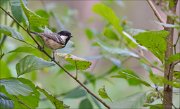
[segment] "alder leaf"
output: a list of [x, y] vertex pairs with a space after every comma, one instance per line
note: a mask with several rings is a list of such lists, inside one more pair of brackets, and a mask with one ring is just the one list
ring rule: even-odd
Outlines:
[[26, 19], [27, 19], [23, 12], [23, 9], [22, 11], [20, 0], [10, 0], [11, 11], [13, 16], [14, 16], [14, 17], [19, 23], [22, 22]]
[[19, 76], [26, 73], [30, 72], [34, 70], [43, 69], [41, 68], [49, 67], [55, 65], [54, 63], [50, 62], [47, 61], [32, 55], [28, 55], [26, 56], [22, 59], [16, 64], [16, 69], [18, 76]]
[[79, 105], [79, 109], [93, 109], [93, 105], [91, 104], [90, 100], [86, 98], [87, 99], [84, 99], [81, 101]]
[[169, 57], [167, 61], [168, 65], [169, 64], [176, 61], [180, 61], [180, 53], [176, 53], [178, 54], [175, 54]]
[[104, 86], [98, 90], [99, 95], [103, 98], [106, 99], [108, 99], [112, 102], [111, 98], [109, 97], [106, 91], [105, 86]]
[[13, 101], [4, 94], [0, 92], [0, 109], [14, 109], [14, 105]]
[[24, 39], [20, 33], [15, 30], [15, 29], [5, 25], [1, 25], [0, 23], [0, 32], [5, 34], [6, 35], [10, 36], [18, 40], [24, 40]]
[[5, 87], [5, 88], [8, 93], [8, 94], [15, 95], [21, 95], [26, 96], [30, 94], [30, 93], [34, 91], [29, 86], [25, 84], [24, 84], [20, 81], [14, 78], [9, 78], [11, 79], [1, 79], [0, 81], [0, 85]]
[[34, 12], [33, 12], [27, 8], [24, 4], [22, 0], [21, 1], [21, 6], [24, 12], [28, 19], [30, 26], [41, 27], [39, 26], [44, 26], [48, 25], [48, 19], [44, 17], [42, 17], [38, 15]]
[[75, 66], [76, 66], [77, 70], [84, 70], [88, 69], [91, 65], [92, 63], [90, 61], [86, 60], [83, 58], [78, 57], [70, 54], [63, 53], [59, 53], [56, 55], [65, 59], [65, 60]]
[[48, 99], [49, 100], [50, 100], [52, 104], [55, 104], [53, 105], [57, 108], [55, 109], [69, 109], [69, 106], [68, 106], [63, 103], [64, 102], [57, 99], [57, 98], [51, 95], [45, 90], [39, 87], [36, 88], [41, 91]]
[[162, 62], [164, 62], [166, 47], [166, 38], [168, 35], [170, 33], [164, 30], [160, 30], [162, 31], [152, 31], [142, 32], [134, 36], [134, 37], [139, 44], [146, 47], [148, 49]]

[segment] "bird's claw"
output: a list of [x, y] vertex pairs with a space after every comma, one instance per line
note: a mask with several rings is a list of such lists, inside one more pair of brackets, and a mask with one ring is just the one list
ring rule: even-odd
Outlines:
[[38, 46], [38, 49], [41, 51], [45, 50], [44, 49], [44, 47], [42, 46]]

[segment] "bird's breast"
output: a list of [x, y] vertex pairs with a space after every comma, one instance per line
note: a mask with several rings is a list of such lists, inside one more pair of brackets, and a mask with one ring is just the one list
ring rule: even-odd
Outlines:
[[52, 49], [57, 50], [55, 49], [59, 49], [65, 47], [65, 45], [58, 43], [55, 41], [51, 39], [44, 37], [43, 38], [43, 39], [45, 43], [45, 45]]

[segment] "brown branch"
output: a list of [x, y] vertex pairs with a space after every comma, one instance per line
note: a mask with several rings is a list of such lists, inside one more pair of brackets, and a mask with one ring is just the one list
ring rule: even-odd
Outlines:
[[[145, 58], [146, 57], [141, 54], [141, 53], [134, 51], [134, 53], [138, 54], [139, 57], [135, 59], [141, 60], [139, 59], [143, 59], [147, 60], [146, 63], [143, 64], [145, 64], [160, 71], [160, 72], [164, 72], [162, 69], [156, 66], [155, 66]], [[130, 49], [133, 51], [131, 48]]]
[[104, 105], [106, 108], [110, 109], [110, 107], [102, 100], [92, 92], [82, 83], [75, 77], [63, 67], [52, 57], [43, 49], [42, 48], [41, 46], [35, 39], [31, 34], [29, 30], [24, 28], [12, 15], [1, 7], [0, 8], [1, 9], [8, 15], [10, 16], [8, 17], [10, 17], [24, 30], [28, 33], [28, 34], [33, 40], [37, 45], [39, 50], [42, 52], [48, 57], [62, 69], [63, 69], [65, 73], [71, 77], [73, 79], [82, 87], [91, 95]]
[[159, 13], [155, 6], [151, 0], [147, 0], [147, 1], [154, 13], [157, 18], [161, 23], [165, 23], [165, 22]]
[[[96, 80], [101, 79], [108, 75], [109, 74], [115, 69], [117, 69], [117, 66], [114, 66], [111, 68], [106, 72], [96, 77]], [[80, 86], [78, 86], [74, 88], [69, 91], [67, 91], [67, 92], [55, 95], [55, 97], [59, 97], [64, 96], [71, 92], [75, 89], [80, 88]], [[90, 83], [89, 81], [92, 80], [91, 78], [90, 80], [86, 80], [82, 83], [86, 85]], [[122, 61], [122, 64], [127, 61], [130, 57], [126, 58], [126, 59]], [[42, 101], [47, 100], [47, 98], [43, 98], [41, 99]]]
[[[156, 88], [155, 86], [155, 91], [158, 92], [158, 93], [161, 98], [162, 103], [163, 101], [163, 95], [159, 90], [157, 85], [155, 83]], [[175, 105], [173, 103], [171, 105], [175, 108], [173, 109], [177, 109]], [[167, 99], [166, 101], [165, 99], [164, 102], [168, 103]]]
[[[166, 60], [172, 55], [173, 55], [173, 42], [174, 32], [174, 28], [169, 28], [165, 27], [165, 30], [169, 32], [169, 34], [167, 38], [166, 37], [167, 48], [166, 46], [165, 59], [164, 75], [164, 78], [168, 80], [169, 81], [173, 81], [173, 70], [174, 64], [172, 67], [172, 64], [167, 62]], [[164, 84], [164, 89], [163, 93], [164, 91], [163, 101], [164, 109], [172, 109], [172, 99], [173, 87], [167, 84]], [[173, 16], [167, 16], [167, 22], [165, 23], [170, 24], [174, 24], [174, 22], [175, 20], [171, 18]], [[176, 10], [177, 0], [174, 0], [175, 4], [173, 7], [168, 10], [172, 11], [174, 13], [176, 13]]]

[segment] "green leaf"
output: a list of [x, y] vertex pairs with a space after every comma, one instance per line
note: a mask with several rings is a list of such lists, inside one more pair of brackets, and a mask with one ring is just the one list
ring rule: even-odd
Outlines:
[[112, 102], [111, 98], [109, 97], [105, 89], [105, 86], [104, 86], [98, 90], [99, 95], [103, 98], [106, 99], [108, 99]]
[[[34, 84], [29, 80], [22, 78], [18, 78], [18, 80], [22, 82], [24, 84], [30, 86], [33, 91], [30, 95], [26, 96], [21, 96], [23, 95], [17, 96], [16, 95], [13, 99], [12, 97], [13, 101], [17, 102], [15, 104], [16, 109], [24, 109], [21, 107], [24, 107], [24, 105], [20, 103], [23, 102], [23, 103], [27, 105], [25, 109], [27, 109], [27, 106], [30, 108], [34, 109], [38, 107], [39, 100], [40, 94], [37, 90]], [[21, 102], [19, 102], [20, 100]]]
[[147, 48], [157, 57], [162, 61], [160, 62], [164, 62], [166, 47], [166, 37], [167, 37], [169, 33], [166, 31], [162, 30], [160, 31], [153, 31], [143, 32], [136, 35], [134, 37], [139, 44], [146, 47]]
[[[7, 78], [9, 79], [5, 79], [3, 80], [10, 81], [11, 87], [10, 86], [8, 90], [2, 86], [0, 91], [6, 94], [14, 103], [14, 109], [25, 109], [29, 108], [36, 109], [34, 108], [38, 107], [39, 99], [40, 94], [39, 93], [36, 89], [33, 83], [30, 81], [26, 79], [22, 78]], [[9, 94], [8, 92], [9, 90], [13, 90], [11, 91], [17, 95], [15, 95]], [[27, 89], [27, 87], [32, 89], [31, 90]], [[20, 93], [21, 94], [17, 94], [15, 92]], [[12, 83], [15, 82], [16, 84]], [[16, 91], [14, 92], [12, 91]], [[17, 81], [19, 82], [16, 82]], [[19, 85], [16, 85], [17, 84]]]
[[3, 5], [7, 6], [10, 0], [0, 0], [0, 6], [5, 6]]
[[174, 71], [173, 75], [176, 79], [180, 79], [180, 71]]
[[132, 95], [127, 97], [119, 102], [119, 106], [120, 104], [121, 108], [125, 108], [123, 109], [127, 108], [131, 109], [138, 108], [136, 109], [142, 108], [143, 105], [145, 101], [146, 97], [146, 92], [139, 92], [137, 93], [136, 93]]
[[30, 26], [38, 27], [43, 26], [49, 25], [48, 24], [48, 19], [44, 17], [42, 17], [33, 12], [27, 8], [24, 4], [22, 0], [21, 1], [21, 6], [24, 12], [28, 19]]
[[24, 21], [24, 19], [26, 19], [24, 14], [22, 10], [20, 0], [10, 0], [11, 11], [13, 16], [14, 16], [14, 17], [19, 23]]
[[8, 93], [8, 94], [15, 95], [20, 95], [27, 96], [32, 92], [34, 91], [29, 86], [25, 84], [24, 84], [20, 81], [17, 79], [12, 78], [10, 79], [1, 79], [0, 81], [0, 85], [5, 87], [5, 88]]
[[103, 31], [104, 36], [105, 36], [110, 39], [114, 40], [118, 40], [119, 39], [118, 36], [113, 29], [109, 27], [109, 28], [106, 27]]
[[31, 72], [31, 71], [40, 69], [48, 67], [55, 65], [54, 63], [50, 62], [47, 61], [32, 55], [28, 55], [26, 56], [17, 63], [16, 66], [17, 75], [19, 76], [25, 73]]
[[20, 52], [28, 53], [37, 55], [41, 52], [40, 51], [36, 49], [31, 47], [26, 46], [24, 47], [19, 47], [14, 50], [13, 50], [7, 53]]
[[0, 109], [14, 109], [14, 104], [12, 100], [10, 99], [4, 94], [0, 92]]
[[93, 105], [91, 104], [90, 100], [86, 98], [87, 99], [84, 99], [81, 101], [79, 105], [79, 109], [93, 109]]
[[14, 29], [8, 26], [4, 25], [1, 25], [0, 23], [0, 32], [5, 34], [9, 36], [11, 36], [16, 39], [20, 40], [24, 40], [24, 39], [21, 34]]
[[82, 88], [78, 87], [79, 88], [76, 88], [69, 92], [64, 98], [72, 98], [70, 99], [74, 98], [78, 98], [86, 96], [86, 90], [85, 92]]
[[101, 106], [102, 105], [98, 102], [100, 101], [96, 101], [98, 100], [92, 96], [91, 97], [92, 99], [95, 104], [98, 108], [98, 109], [102, 109]]
[[1, 67], [0, 72], [0, 78], [3, 78], [12, 77], [10, 69], [8, 65], [6, 64], [8, 64], [6, 60], [6, 62], [2, 60], [0, 60], [0, 69]]
[[69, 54], [63, 53], [59, 54], [61, 53], [56, 54], [60, 57], [64, 58], [65, 60], [75, 66], [76, 66], [77, 70], [84, 70], [88, 69], [91, 65], [91, 62], [82, 58]]
[[53, 105], [57, 108], [55, 109], [69, 109], [69, 106], [68, 106], [63, 103], [64, 102], [57, 99], [53, 96], [48, 93], [48, 92], [43, 89], [39, 87], [36, 88], [41, 91], [48, 99], [49, 100], [50, 100], [52, 104], [55, 104]]
[[127, 56], [138, 57], [138, 55], [132, 52], [125, 48], [123, 49], [115, 47], [113, 47], [104, 43], [100, 41], [97, 41], [98, 45], [99, 45], [105, 50], [110, 53], [114, 54], [118, 54], [123, 56]]
[[115, 27], [118, 32], [122, 32], [123, 29], [120, 25], [120, 21], [118, 17], [116, 15], [112, 9], [105, 5], [101, 3], [98, 3], [94, 5], [92, 9], [93, 9], [93, 11], [103, 17], [110, 23]]
[[167, 63], [170, 64], [176, 61], [180, 61], [180, 53], [179, 53], [172, 55], [168, 58]]
[[152, 86], [147, 82], [143, 80], [136, 75], [135, 74], [135, 73], [129, 70], [123, 70], [119, 72], [118, 75], [113, 76], [111, 77], [118, 78], [123, 78], [129, 81], [127, 82], [131, 85], [138, 85], [142, 84], [148, 87]]
[[123, 29], [120, 24], [121, 23], [119, 19], [112, 9], [105, 5], [101, 3], [98, 3], [94, 5], [92, 9], [93, 9], [93, 11], [101, 16], [107, 20], [117, 31], [123, 38], [126, 42], [127, 44], [128, 42], [128, 45], [132, 47], [136, 47], [137, 45], [133, 38], [130, 36], [124, 33], [126, 32], [123, 32]]
[[156, 75], [151, 72], [150, 71], [150, 75], [149, 76], [152, 82], [157, 85], [159, 86], [163, 86], [164, 84], [163, 79], [164, 81], [164, 77], [157, 75]]
[[92, 40], [94, 37], [94, 33], [91, 29], [87, 28], [86, 30], [85, 28], [85, 32], [88, 38], [88, 39]]
[[162, 76], [156, 75], [151, 72], [150, 71], [150, 75], [149, 76], [152, 82], [157, 85], [160, 86], [164, 86], [162, 85], [166, 84], [170, 85], [176, 88], [180, 88], [180, 83], [177, 81], [170, 81], [165, 78]]
[[84, 72], [83, 74], [85, 75], [87, 81], [88, 80], [94, 87], [96, 83], [96, 78], [92, 73], [88, 72]]
[[50, 16], [49, 13], [46, 13], [48, 12], [42, 9], [38, 9], [40, 10], [36, 10], [35, 13], [40, 16], [45, 18], [49, 19]]

